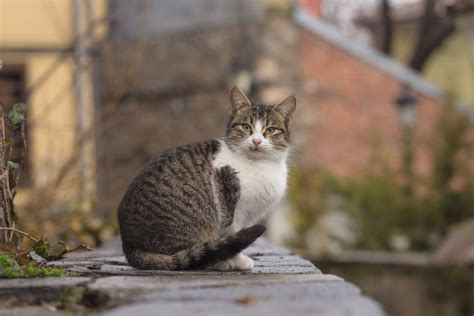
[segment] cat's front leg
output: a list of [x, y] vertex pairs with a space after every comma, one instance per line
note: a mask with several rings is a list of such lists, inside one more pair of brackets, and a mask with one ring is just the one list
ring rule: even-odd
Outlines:
[[218, 192], [217, 196], [220, 213], [220, 228], [224, 231], [224, 235], [229, 234], [229, 235], [236, 232], [235, 230], [232, 231], [235, 210], [240, 197], [240, 184], [235, 170], [229, 166], [225, 166], [215, 170], [215, 182], [218, 188], [217, 192]]
[[254, 266], [254, 261], [249, 257], [240, 253], [239, 254], [229, 259], [218, 262], [215, 264], [211, 266], [207, 267], [207, 270], [228, 271], [240, 271], [251, 270]]

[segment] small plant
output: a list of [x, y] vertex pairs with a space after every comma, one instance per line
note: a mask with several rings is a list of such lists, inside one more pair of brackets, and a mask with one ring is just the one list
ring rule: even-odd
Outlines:
[[[59, 241], [52, 246], [44, 237], [36, 238], [20, 230], [12, 228], [0, 228], [0, 230], [7, 230], [20, 235], [16, 240], [21, 245], [26, 245], [26, 247], [18, 247], [12, 242], [0, 243], [0, 278], [50, 277], [61, 276], [67, 276], [72, 274], [60, 268], [53, 268], [45, 266], [46, 261], [60, 259], [67, 253], [83, 249], [91, 250], [88, 246], [81, 244], [71, 249], [66, 243]], [[22, 243], [22, 237], [27, 237], [28, 241]]]
[[292, 247], [305, 248], [304, 236], [323, 215], [327, 212], [326, 198], [328, 186], [327, 185], [327, 175], [318, 172], [319, 177], [308, 176], [295, 172], [290, 175], [290, 183], [288, 193], [288, 198], [295, 208], [296, 211], [293, 214], [293, 225], [297, 234], [295, 237], [288, 241]]
[[0, 253], [0, 278], [21, 278], [44, 277], [50, 277], [69, 276], [73, 274], [64, 270], [60, 268], [54, 268], [43, 266], [33, 262], [31, 262], [23, 266], [21, 266], [13, 259], [7, 255]]
[[[13, 227], [16, 220], [16, 216], [14, 208], [13, 200], [16, 194], [16, 187], [21, 175], [21, 167], [25, 154], [26, 147], [25, 132], [25, 126], [26, 104], [19, 103], [14, 105], [8, 115], [7, 122], [4, 117], [4, 109], [2, 104], [0, 104], [0, 227]], [[21, 145], [19, 161], [12, 161], [15, 147], [15, 140], [19, 134], [21, 138]], [[11, 241], [12, 235], [7, 231], [0, 231], [0, 242]], [[10, 129], [7, 137], [7, 126]]]
[[[328, 201], [336, 197], [342, 202], [339, 208], [350, 218], [350, 229], [355, 232], [355, 240], [342, 246], [347, 249], [388, 250], [429, 250], [435, 247], [453, 225], [474, 216], [474, 171], [472, 163], [473, 145], [469, 140], [470, 123], [467, 119], [448, 107], [440, 116], [432, 138], [430, 142], [432, 169], [428, 175], [415, 174], [408, 178], [401, 169], [391, 167], [382, 157], [372, 160], [370, 167], [363, 170], [357, 177], [349, 179], [334, 176], [327, 172], [316, 172], [293, 176], [293, 187], [290, 191], [289, 197], [294, 207], [294, 225], [298, 233], [298, 241], [292, 243], [297, 246], [304, 246], [304, 235], [313, 228], [318, 229], [321, 219], [334, 208]], [[410, 182], [409, 186], [414, 190], [407, 190], [407, 178]]]
[[[65, 242], [60, 241], [52, 245], [45, 237], [38, 238], [15, 228], [16, 217], [13, 200], [16, 193], [16, 188], [19, 178], [26, 147], [25, 130], [26, 104], [19, 103], [14, 105], [8, 115], [8, 122], [4, 118], [3, 107], [0, 103], [0, 187], [0, 278], [33, 277], [44, 277], [70, 275], [65, 270], [57, 268], [52, 268], [45, 266], [46, 260], [54, 260], [63, 257], [66, 253], [82, 249], [89, 249], [87, 245], [81, 244], [71, 250]], [[15, 139], [19, 132], [21, 139], [21, 151], [18, 162], [12, 161], [15, 144]], [[6, 122], [10, 124], [11, 135], [6, 138]]]

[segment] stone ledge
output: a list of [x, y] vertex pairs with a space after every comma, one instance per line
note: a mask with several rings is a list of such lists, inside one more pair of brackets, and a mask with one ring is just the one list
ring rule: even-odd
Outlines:
[[[117, 240], [102, 248], [91, 252], [74, 254], [63, 260], [49, 263], [53, 266], [60, 266], [76, 273], [77, 277], [71, 277], [40, 279], [17, 279], [3, 280], [0, 284], [0, 301], [16, 296], [20, 301], [26, 301], [31, 295], [42, 301], [48, 301], [56, 298], [67, 289], [82, 286], [96, 293], [101, 293], [108, 297], [109, 310], [93, 311], [97, 314], [102, 313], [109, 315], [128, 315], [139, 312], [141, 316], [159, 314], [182, 315], [251, 315], [269, 313], [273, 315], [349, 315], [380, 316], [385, 314], [379, 304], [367, 297], [361, 295], [359, 288], [333, 275], [324, 274], [309, 261], [294, 255], [285, 249], [273, 247], [261, 239], [244, 252], [255, 260], [255, 268], [248, 272], [180, 271], [156, 271], [138, 270], [128, 266], [120, 248], [120, 244]], [[43, 307], [14, 308], [19, 314], [26, 315], [46, 314]], [[0, 308], [0, 315], [8, 310]]]

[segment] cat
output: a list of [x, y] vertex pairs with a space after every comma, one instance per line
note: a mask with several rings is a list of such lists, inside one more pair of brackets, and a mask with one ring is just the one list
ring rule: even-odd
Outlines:
[[266, 231], [264, 226], [259, 223], [284, 194], [287, 182], [287, 161], [290, 145], [290, 125], [296, 106], [296, 99], [293, 95], [273, 106], [251, 103], [247, 96], [237, 87], [233, 87], [229, 95], [229, 118], [224, 138], [180, 146], [166, 150], [146, 164], [131, 183], [118, 208], [118, 217], [123, 250], [130, 265], [138, 269], [171, 270], [205, 269], [225, 271], [253, 269], [254, 260], [240, 253]]

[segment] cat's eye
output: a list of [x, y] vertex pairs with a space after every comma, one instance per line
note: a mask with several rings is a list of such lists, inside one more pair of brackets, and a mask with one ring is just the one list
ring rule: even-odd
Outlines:
[[265, 131], [265, 133], [269, 135], [274, 134], [277, 130], [277, 129], [272, 127], [268, 127]]
[[248, 124], [241, 124], [242, 129], [247, 132], [251, 132], [252, 131], [252, 127]]

